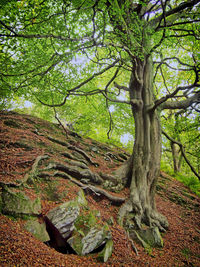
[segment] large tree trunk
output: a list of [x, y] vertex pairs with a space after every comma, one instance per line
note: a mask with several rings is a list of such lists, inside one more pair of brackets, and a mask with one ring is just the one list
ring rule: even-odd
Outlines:
[[152, 74], [153, 65], [150, 58], [147, 58], [143, 60], [136, 58], [134, 64], [129, 87], [130, 91], [130, 98], [132, 102], [132, 109], [135, 122], [135, 139], [134, 143], [133, 154], [125, 169], [124, 174], [129, 175], [127, 181], [130, 186], [130, 197], [120, 209], [119, 214], [119, 223], [123, 225], [124, 219], [132, 213], [133, 220], [135, 227], [141, 229], [142, 222], [149, 226], [158, 226], [160, 230], [164, 230], [168, 225], [166, 218], [157, 212], [154, 198], [156, 189], [156, 184], [160, 170], [161, 148], [161, 136], [159, 115], [156, 111], [150, 112], [149, 108], [153, 103], [153, 97]]

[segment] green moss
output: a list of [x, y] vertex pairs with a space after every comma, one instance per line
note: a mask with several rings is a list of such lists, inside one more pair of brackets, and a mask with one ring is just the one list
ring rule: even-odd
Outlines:
[[3, 205], [3, 213], [6, 214], [11, 215], [15, 215], [19, 214], [20, 215], [35, 214], [39, 214], [41, 210], [41, 205], [40, 198], [35, 198], [37, 199], [32, 200], [21, 191], [17, 192], [13, 192], [15, 191], [8, 189], [4, 191], [2, 195]]
[[179, 195], [173, 192], [172, 192], [168, 194], [168, 198], [173, 202], [179, 205], [184, 207], [189, 206], [188, 203], [189, 205], [188, 201], [187, 201], [184, 199]]
[[7, 120], [5, 120], [4, 123], [5, 125], [13, 128], [21, 128], [21, 127], [16, 121], [9, 119]]
[[51, 201], [62, 202], [62, 199], [67, 195], [68, 191], [66, 190], [65, 190], [61, 193], [62, 192], [58, 192], [58, 185], [57, 181], [50, 181], [46, 183], [46, 186], [44, 190], [42, 191], [45, 193], [46, 197], [47, 200]]

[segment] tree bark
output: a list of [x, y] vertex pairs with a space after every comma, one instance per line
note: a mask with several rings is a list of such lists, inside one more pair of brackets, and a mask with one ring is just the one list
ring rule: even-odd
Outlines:
[[158, 226], [161, 231], [168, 227], [167, 219], [162, 215], [157, 212], [154, 196], [155, 196], [156, 184], [160, 171], [161, 149], [161, 135], [159, 115], [157, 111], [149, 111], [149, 108], [154, 102], [152, 79], [153, 75], [152, 71], [153, 69], [153, 64], [150, 58], [147, 57], [142, 60], [136, 57], [135, 60], [129, 86], [130, 92], [130, 97], [132, 105], [132, 110], [135, 122], [135, 138], [133, 150], [131, 167], [129, 169], [130, 197], [120, 209], [119, 214], [119, 223], [123, 225], [124, 220], [128, 214], [132, 214], [134, 224], [137, 229], [141, 229], [142, 222], [149, 226]]
[[173, 163], [174, 171], [175, 173], [180, 172], [181, 167], [182, 155], [182, 153], [180, 156], [180, 150], [178, 145], [172, 142], [171, 141], [171, 146], [173, 159]]

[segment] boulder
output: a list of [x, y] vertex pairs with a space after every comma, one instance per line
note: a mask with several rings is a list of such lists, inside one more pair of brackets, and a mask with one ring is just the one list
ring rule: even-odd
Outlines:
[[[90, 253], [92, 253], [98, 250], [98, 249], [102, 250], [102, 246], [105, 245], [108, 240], [111, 240], [111, 233], [109, 229], [107, 224], [103, 225], [105, 226], [99, 225], [94, 222], [93, 226], [91, 227], [87, 227], [86, 229], [85, 225], [83, 227], [77, 228], [74, 231], [72, 235], [67, 241], [67, 242], [73, 249], [78, 255], [86, 255]], [[85, 224], [87, 224], [86, 220]]]
[[78, 192], [77, 201], [80, 206], [87, 206], [87, 204], [88, 204], [86, 199], [85, 196], [84, 192], [82, 189]]
[[34, 199], [30, 199], [23, 191], [11, 189], [4, 187], [4, 190], [2, 194], [2, 200], [3, 204], [2, 211], [4, 214], [13, 215], [39, 215], [41, 212], [41, 205], [40, 198], [38, 197]]
[[[112, 253], [111, 233], [109, 229], [108, 224], [103, 223], [100, 219], [99, 211], [91, 210], [88, 208], [87, 203], [83, 190], [80, 190], [76, 199], [72, 201], [64, 203], [61, 205], [51, 210], [46, 216], [47, 220], [45, 220], [47, 227], [47, 231], [52, 230], [49, 234], [51, 238], [51, 242], [53, 241], [55, 247], [70, 250], [79, 255], [85, 255], [99, 251], [101, 251], [99, 258], [103, 261], [107, 261]], [[54, 235], [51, 233], [54, 232]]]
[[107, 225], [104, 225], [103, 229], [96, 226], [90, 229], [90, 230], [86, 236], [82, 238], [82, 242], [81, 240], [83, 246], [82, 249], [82, 255], [84, 255], [88, 254], [96, 249], [106, 243], [106, 241], [110, 239], [111, 238], [111, 234]]
[[37, 219], [33, 219], [35, 220], [28, 220], [26, 224], [25, 225], [25, 229], [29, 232], [33, 234], [33, 236], [34, 236], [39, 240], [43, 242], [46, 242], [50, 240], [50, 238], [46, 230], [46, 226], [45, 223], [39, 223]]
[[79, 205], [77, 201], [69, 201], [71, 202], [66, 202], [50, 211], [47, 215], [47, 217], [54, 226], [57, 229], [64, 239], [68, 238], [71, 234], [74, 229], [74, 223], [79, 214], [80, 210], [80, 209]]

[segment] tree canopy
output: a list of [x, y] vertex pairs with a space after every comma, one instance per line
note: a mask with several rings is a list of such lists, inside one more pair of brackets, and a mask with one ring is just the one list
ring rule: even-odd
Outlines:
[[[9, 104], [9, 99], [23, 96], [23, 98], [37, 104], [36, 109], [38, 111], [39, 102], [48, 107], [54, 106], [59, 107], [67, 103], [60, 113], [70, 121], [75, 121], [78, 130], [82, 128], [84, 134], [90, 132], [91, 137], [106, 131], [109, 137], [114, 130], [115, 136], [133, 132], [130, 107], [122, 104], [130, 102], [128, 91], [129, 78], [132, 68], [132, 61], [137, 57], [142, 59], [145, 55], [153, 55], [154, 65], [154, 85], [155, 103], [154, 108], [160, 105], [164, 108], [183, 108], [189, 105], [189, 100], [198, 117], [199, 89], [199, 1], [111, 1], [36, 1], [6, 1], [1, 3], [1, 36], [1, 88], [2, 108]], [[50, 111], [40, 106], [48, 116]], [[96, 129], [101, 125], [105, 125], [102, 129]], [[167, 104], [171, 98], [173, 102]], [[77, 99], [77, 95], [83, 97]]]
[[[60, 106], [69, 100], [70, 96], [79, 95], [83, 96], [98, 94], [116, 102], [129, 103], [127, 99], [120, 100], [119, 96], [124, 95], [132, 67], [135, 56], [142, 59], [145, 55], [154, 55], [155, 67], [155, 94], [162, 97], [156, 100], [154, 108], [162, 104], [163, 108], [176, 108], [176, 103], [166, 103], [167, 99], [186, 100], [182, 104], [183, 109], [191, 97], [191, 91], [196, 99], [199, 94], [198, 90], [199, 84], [199, 12], [198, 1], [163, 1], [147, 1], [41, 1], [11, 1], [1, 4], [1, 64], [1, 72], [2, 94], [16, 93], [34, 101], [33, 97], [49, 106]], [[122, 80], [124, 87], [116, 86]]]

